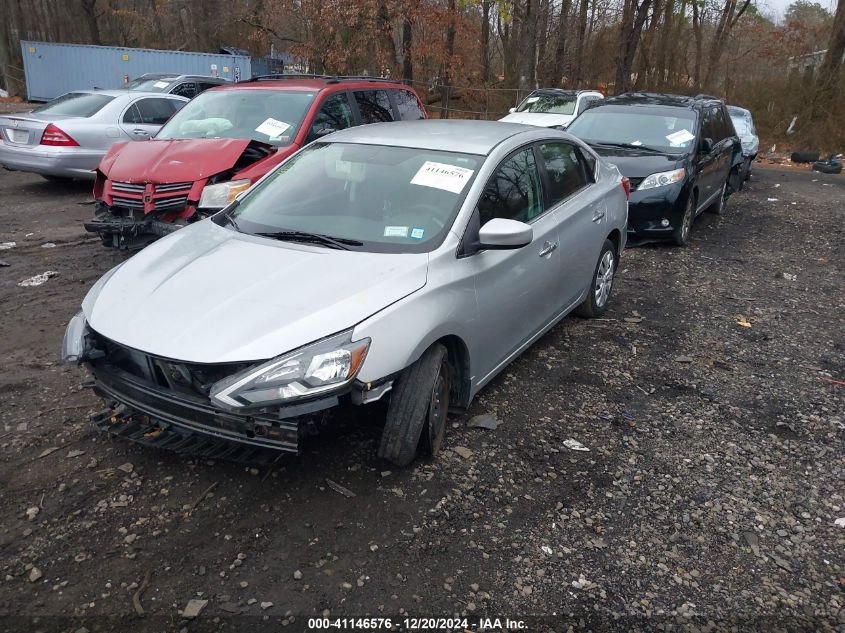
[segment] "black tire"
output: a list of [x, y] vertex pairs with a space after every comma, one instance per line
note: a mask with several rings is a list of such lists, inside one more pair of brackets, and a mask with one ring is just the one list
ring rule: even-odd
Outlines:
[[717, 215], [723, 215], [726, 210], [729, 195], [727, 192], [727, 182], [722, 187], [719, 194], [714, 201], [705, 210], [709, 213]]
[[[615, 245], [607, 238], [602, 247], [592, 278], [588, 294], [584, 301], [575, 308], [573, 313], [583, 318], [593, 318], [600, 317], [606, 311], [613, 285], [614, 277], [618, 264], [618, 255]], [[599, 288], [602, 283], [606, 285]]]
[[427, 349], [420, 358], [401, 373], [393, 388], [378, 452], [378, 456], [404, 468], [413, 461], [419, 448], [432, 455], [436, 455], [439, 450], [446, 427], [449, 406], [450, 376], [447, 349], [438, 343]]
[[801, 163], [810, 163], [818, 161], [821, 155], [817, 152], [805, 151], [800, 151], [798, 152], [793, 152], [790, 157], [792, 162]]
[[821, 173], [830, 174], [838, 174], [842, 172], [842, 163], [837, 161], [816, 161], [813, 166], [813, 170]]
[[689, 238], [692, 226], [696, 216], [696, 197], [690, 193], [680, 224], [673, 230], [672, 237], [673, 243], [677, 246], [684, 246], [689, 243]]

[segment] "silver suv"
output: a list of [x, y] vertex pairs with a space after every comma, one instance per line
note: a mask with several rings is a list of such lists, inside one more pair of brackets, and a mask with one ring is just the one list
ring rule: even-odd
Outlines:
[[208, 434], [246, 444], [296, 451], [299, 434], [309, 416], [345, 401], [360, 405], [390, 397], [379, 455], [401, 466], [411, 462], [419, 448], [434, 455], [441, 444], [449, 411], [465, 409], [479, 390], [512, 360], [571, 310], [589, 318], [605, 312], [626, 233], [627, 181], [583, 143], [563, 132], [524, 125], [473, 121], [416, 121], [356, 127], [328, 135], [289, 158], [219, 214], [164, 238], [106, 274], [92, 288], [66, 330], [64, 360], [88, 363], [94, 377], [94, 390], [115, 408], [114, 423], [140, 423], [171, 432]]

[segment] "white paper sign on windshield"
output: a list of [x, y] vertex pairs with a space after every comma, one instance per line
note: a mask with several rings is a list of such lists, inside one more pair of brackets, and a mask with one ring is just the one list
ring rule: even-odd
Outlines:
[[431, 161], [426, 161], [417, 172], [410, 182], [412, 184], [445, 190], [457, 194], [461, 193], [464, 187], [472, 176], [474, 170]]
[[695, 138], [695, 136], [689, 131], [685, 129], [682, 129], [666, 136], [666, 139], [673, 145], [681, 145], [686, 143]]
[[169, 85], [168, 82], [160, 81], [158, 81], [154, 83], [154, 87], [161, 89], [165, 88]]
[[525, 102], [528, 104], [533, 103], [539, 100], [540, 97], [528, 97]]
[[256, 128], [255, 131], [273, 138], [282, 136], [292, 125], [272, 118], [268, 118]]

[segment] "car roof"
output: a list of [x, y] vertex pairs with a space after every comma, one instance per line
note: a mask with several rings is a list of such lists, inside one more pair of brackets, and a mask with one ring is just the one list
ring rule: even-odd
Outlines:
[[751, 112], [748, 109], [733, 105], [728, 105], [727, 107], [730, 114], [738, 114], [744, 116], [750, 116]]
[[74, 90], [69, 92], [77, 93], [100, 94], [113, 97], [128, 96], [138, 97], [149, 96], [160, 98], [171, 98], [178, 97], [178, 95], [172, 95], [154, 91], [141, 91], [125, 89], [84, 89], [82, 90]]
[[366, 88], [395, 89], [414, 90], [409, 86], [404, 84], [397, 80], [375, 77], [290, 74], [258, 76], [232, 84], [224, 85], [222, 89], [244, 88], [249, 89], [265, 89], [299, 91], [317, 91], [329, 88], [344, 90]]
[[211, 81], [225, 83], [229, 81], [228, 79], [217, 77], [200, 75], [168, 73], [145, 73], [135, 78], [136, 79], [145, 79], [149, 80], [156, 79], [165, 79], [171, 82], [179, 80], [191, 79]]
[[635, 92], [620, 95], [607, 98], [603, 101], [602, 105], [623, 105], [627, 104], [634, 105], [654, 105], [671, 107], [694, 108], [700, 107], [704, 105], [713, 105], [722, 104], [722, 101], [716, 97], [708, 95], [687, 96], [663, 93]]
[[592, 93], [601, 94], [600, 91], [593, 89], [573, 89], [551, 88], [539, 88], [534, 90], [531, 94], [542, 93], [566, 95], [567, 96], [575, 96], [584, 93]]
[[537, 132], [540, 128], [527, 125], [494, 121], [458, 120], [436, 120], [401, 121], [357, 126], [333, 133], [325, 138], [326, 142], [356, 143], [465, 153], [479, 155], [487, 155], [499, 144], [516, 135]]

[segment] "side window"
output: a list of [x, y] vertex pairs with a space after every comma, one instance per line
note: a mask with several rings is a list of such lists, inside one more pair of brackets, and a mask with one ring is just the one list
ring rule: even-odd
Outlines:
[[137, 106], [137, 103], [133, 103], [129, 107], [124, 114], [123, 119], [123, 123], [132, 124], [139, 124], [142, 122], [140, 113]]
[[481, 226], [493, 218], [502, 218], [527, 222], [543, 214], [542, 191], [532, 148], [528, 148], [518, 152], [500, 166], [488, 182], [479, 199], [478, 206]]
[[188, 98], [192, 98], [198, 94], [198, 88], [196, 83], [192, 82], [185, 82], [178, 85], [170, 91], [170, 93], [178, 96], [182, 96]]
[[164, 125], [173, 113], [173, 109], [170, 104], [170, 100], [162, 98], [144, 98], [135, 102], [141, 119], [138, 123], [149, 125]]
[[705, 109], [704, 108], [702, 127], [702, 138], [708, 138], [712, 140], [714, 144], [720, 140], [718, 137], [718, 131], [716, 127], [716, 117], [715, 108], [710, 107]]
[[355, 97], [361, 116], [362, 124], [367, 124], [381, 122], [390, 122], [394, 120], [389, 98], [388, 93], [384, 90], [371, 90], [369, 91], [359, 91], [355, 92]]
[[347, 128], [353, 125], [352, 111], [346, 93], [337, 93], [328, 97], [323, 103], [320, 109], [314, 119], [307, 138], [307, 142], [329, 133]]
[[168, 103], [173, 113], [179, 111], [187, 102], [176, 99], [167, 99], [167, 103]]
[[411, 92], [404, 90], [392, 90], [392, 91], [401, 121], [425, 119], [425, 114], [421, 108], [416, 96]]
[[211, 83], [199, 82], [199, 92], [202, 92], [210, 88], [216, 87], [217, 86], [222, 84]]
[[549, 183], [549, 198], [550, 206], [554, 206], [577, 192], [588, 184], [588, 167], [579, 150], [570, 143], [543, 143], [540, 148]]

